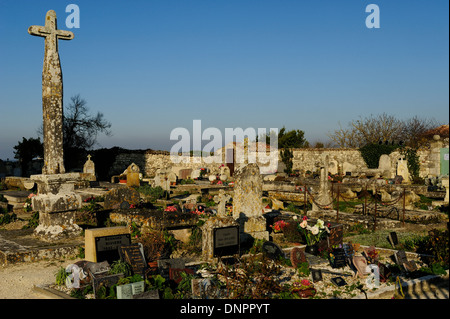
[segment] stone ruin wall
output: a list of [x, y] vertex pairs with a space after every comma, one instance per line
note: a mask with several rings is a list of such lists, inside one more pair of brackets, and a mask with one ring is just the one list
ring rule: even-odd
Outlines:
[[[172, 167], [176, 172], [182, 169], [193, 169], [203, 167], [212, 170], [217, 169], [220, 164], [214, 163], [184, 163], [172, 164], [169, 151], [158, 151], [148, 150], [145, 154], [141, 153], [129, 153], [119, 154], [110, 170], [112, 175], [120, 174], [133, 162], [137, 164], [145, 177], [154, 177], [157, 169], [165, 167]], [[302, 172], [310, 171], [314, 172], [323, 165], [322, 160], [323, 153], [329, 155], [329, 160], [337, 164], [342, 169], [344, 163], [347, 162], [355, 166], [359, 169], [368, 169], [358, 149], [342, 148], [304, 148], [302, 149], [293, 149], [293, 170], [298, 170]], [[424, 178], [430, 175], [439, 175], [439, 149], [443, 147], [448, 147], [448, 139], [446, 139], [440, 144], [432, 144], [426, 148], [420, 149], [418, 153], [420, 161], [420, 176]], [[400, 152], [394, 152], [390, 154], [392, 168], [395, 168], [397, 161], [400, 156]], [[282, 163], [280, 157], [278, 163]], [[284, 170], [278, 169], [281, 173]]]

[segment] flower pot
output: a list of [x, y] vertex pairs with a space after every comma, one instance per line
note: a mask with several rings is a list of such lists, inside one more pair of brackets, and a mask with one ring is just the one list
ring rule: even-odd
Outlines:
[[314, 297], [316, 293], [316, 289], [314, 288], [306, 288], [308, 289], [304, 289], [297, 291], [298, 295], [302, 298], [307, 298]]

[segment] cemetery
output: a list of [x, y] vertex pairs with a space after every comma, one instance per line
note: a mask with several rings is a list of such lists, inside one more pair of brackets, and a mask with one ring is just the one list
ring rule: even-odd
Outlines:
[[423, 183], [416, 183], [400, 153], [385, 154], [378, 158], [378, 168], [368, 168], [358, 150], [295, 150], [293, 157], [293, 172], [285, 173], [282, 159], [277, 170], [268, 173], [263, 164], [246, 161], [206, 164], [201, 161], [192, 161], [184, 166], [171, 165], [166, 152], [147, 152], [147, 160], [139, 165], [132, 161], [124, 161], [120, 171], [100, 181], [96, 172], [100, 166], [90, 154], [80, 172], [65, 172], [63, 159], [61, 119], [62, 103], [62, 78], [56, 41], [73, 39], [72, 32], [56, 29], [56, 13], [52, 10], [47, 13], [45, 26], [31, 26], [29, 34], [46, 38], [43, 78], [43, 108], [50, 116], [44, 117], [44, 161], [42, 173], [22, 178], [5, 176], [0, 183], [0, 265], [64, 259], [66, 263], [55, 275], [54, 281], [35, 286], [34, 291], [53, 298], [112, 299], [378, 299], [432, 298], [448, 299], [449, 256], [448, 241], [449, 206], [448, 161], [446, 175], [439, 170], [446, 162], [429, 155], [448, 145], [448, 139], [432, 138], [421, 172]]

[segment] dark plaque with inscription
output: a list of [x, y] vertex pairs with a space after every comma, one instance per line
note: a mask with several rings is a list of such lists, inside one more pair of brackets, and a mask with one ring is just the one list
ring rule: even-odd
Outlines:
[[330, 228], [330, 232], [328, 238], [328, 243], [329, 247], [341, 245], [343, 244], [343, 225], [341, 224], [334, 224], [334, 222]]
[[216, 228], [213, 235], [214, 245], [213, 253], [214, 257], [223, 256], [230, 256], [235, 254], [239, 254], [240, 249], [239, 226], [229, 226], [231, 227]]
[[338, 268], [345, 267], [346, 265], [346, 261], [345, 250], [342, 248], [336, 248], [332, 249], [332, 257], [330, 257], [330, 263], [333, 268]]
[[313, 280], [313, 282], [317, 282], [322, 281], [322, 273], [321, 269], [311, 269], [311, 273]]
[[145, 277], [146, 264], [144, 257], [141, 252], [139, 244], [133, 244], [129, 245], [120, 246], [119, 251], [122, 260], [131, 265], [132, 270], [134, 274], [139, 274]]
[[118, 249], [120, 247], [124, 245], [131, 245], [131, 239], [130, 234], [122, 234], [120, 235], [107, 236], [99, 237], [95, 238], [96, 251], [97, 255], [97, 261], [100, 262], [107, 260], [110, 265], [115, 261], [120, 259], [120, 255]]

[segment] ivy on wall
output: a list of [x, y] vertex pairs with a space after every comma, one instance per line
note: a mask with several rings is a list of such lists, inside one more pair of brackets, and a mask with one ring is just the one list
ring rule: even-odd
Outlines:
[[377, 144], [368, 144], [358, 149], [360, 153], [366, 164], [369, 169], [374, 169], [378, 168], [379, 162], [381, 155], [386, 154], [388, 155], [401, 146], [394, 144], [395, 145]]

